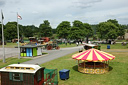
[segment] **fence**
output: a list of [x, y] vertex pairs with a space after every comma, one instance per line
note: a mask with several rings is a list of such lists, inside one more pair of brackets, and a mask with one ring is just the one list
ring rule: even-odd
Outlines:
[[44, 85], [58, 85], [58, 78], [57, 69], [44, 69]]

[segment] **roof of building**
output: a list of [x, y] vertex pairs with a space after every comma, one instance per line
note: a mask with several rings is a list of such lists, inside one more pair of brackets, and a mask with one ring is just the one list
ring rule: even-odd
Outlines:
[[92, 44], [82, 43], [83, 45], [93, 47], [98, 45]]
[[25, 73], [36, 73], [41, 67], [39, 65], [29, 64], [12, 64], [10, 65], [9, 65], [5, 67], [0, 69], [0, 72], [12, 72]]
[[33, 48], [38, 47], [42, 47], [44, 45], [25, 45], [23, 46], [19, 46], [22, 48]]

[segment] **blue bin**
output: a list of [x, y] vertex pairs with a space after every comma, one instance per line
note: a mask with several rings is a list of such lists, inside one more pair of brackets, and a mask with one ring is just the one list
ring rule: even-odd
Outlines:
[[69, 78], [69, 74], [70, 70], [64, 69], [59, 71], [60, 77], [61, 80], [65, 80]]
[[107, 45], [107, 49], [110, 49], [110, 45]]

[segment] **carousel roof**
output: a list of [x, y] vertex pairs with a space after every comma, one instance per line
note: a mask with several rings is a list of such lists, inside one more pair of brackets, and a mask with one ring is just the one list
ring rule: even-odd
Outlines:
[[115, 58], [116, 57], [110, 54], [96, 49], [92, 48], [93, 49], [90, 49], [80, 53], [75, 54], [71, 57], [74, 59], [80, 60], [91, 61], [95, 62], [100, 61], [102, 62], [103, 61], [111, 60]]

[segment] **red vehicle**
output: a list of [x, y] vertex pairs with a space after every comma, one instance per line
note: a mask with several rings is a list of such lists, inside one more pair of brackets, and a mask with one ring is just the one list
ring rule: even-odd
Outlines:
[[39, 39], [44, 41], [42, 42], [49, 42], [50, 40], [50, 38], [48, 37], [43, 37]]
[[32, 42], [37, 42], [37, 38], [35, 37], [29, 37], [29, 41]]

